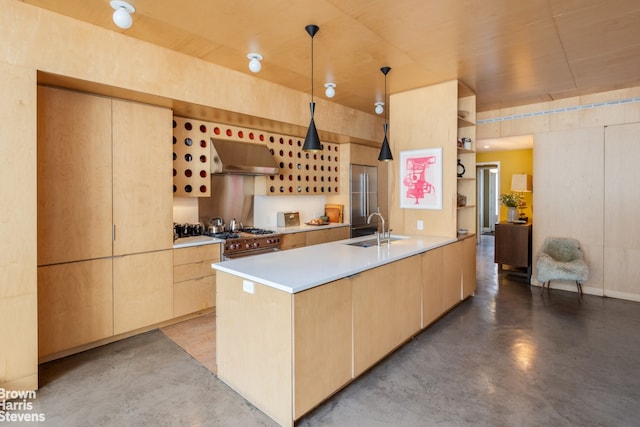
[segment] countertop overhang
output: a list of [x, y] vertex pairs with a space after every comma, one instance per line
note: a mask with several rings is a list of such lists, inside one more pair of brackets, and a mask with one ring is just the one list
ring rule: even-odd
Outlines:
[[173, 248], [176, 249], [180, 248], [196, 246], [208, 244], [220, 243], [224, 242], [224, 240], [205, 235], [200, 235], [198, 236], [194, 236], [179, 238], [174, 241]]
[[349, 239], [249, 257], [212, 264], [213, 268], [293, 294], [327, 283], [357, 274], [361, 272], [439, 247], [457, 241], [456, 238], [433, 236], [406, 236], [391, 243], [378, 246], [364, 247], [352, 246], [347, 243], [370, 240], [373, 236], [362, 237]]

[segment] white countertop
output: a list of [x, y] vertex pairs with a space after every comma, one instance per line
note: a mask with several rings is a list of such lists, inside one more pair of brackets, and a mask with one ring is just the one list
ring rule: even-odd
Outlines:
[[428, 236], [411, 236], [379, 246], [363, 247], [351, 246], [346, 243], [370, 240], [375, 236], [365, 236], [356, 238], [248, 257], [212, 264], [213, 268], [290, 293], [296, 293], [376, 267], [433, 249], [456, 241], [456, 238]]
[[[330, 224], [317, 226], [303, 224], [299, 226], [291, 227], [260, 227], [263, 228], [273, 230], [279, 234], [288, 234], [302, 232], [306, 232], [331, 228], [344, 227], [348, 227], [350, 224], [342, 223], [328, 223]], [[223, 239], [219, 239], [204, 235], [194, 236], [175, 239], [173, 247], [174, 249], [208, 244], [225, 242]]]
[[203, 245], [208, 244], [221, 243], [225, 240], [215, 238], [210, 236], [202, 235], [198, 235], [200, 236], [195, 236], [179, 238], [174, 241], [173, 247], [174, 249], [195, 246]]

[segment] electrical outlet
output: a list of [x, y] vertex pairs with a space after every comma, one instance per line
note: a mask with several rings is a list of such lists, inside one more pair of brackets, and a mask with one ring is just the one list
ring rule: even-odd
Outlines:
[[254, 294], [254, 282], [248, 281], [250, 280], [243, 280], [243, 291], [250, 294]]
[[417, 223], [417, 230], [423, 230], [423, 222], [422, 220], [418, 220]]

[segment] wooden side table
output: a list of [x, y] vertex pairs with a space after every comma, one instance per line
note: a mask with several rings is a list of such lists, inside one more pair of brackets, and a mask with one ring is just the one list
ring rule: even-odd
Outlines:
[[532, 224], [529, 222], [525, 224], [502, 222], [495, 224], [495, 251], [494, 262], [498, 264], [498, 272], [502, 273], [504, 264], [518, 268], [509, 270], [509, 274], [517, 274], [526, 277], [529, 283], [531, 282], [532, 268]]

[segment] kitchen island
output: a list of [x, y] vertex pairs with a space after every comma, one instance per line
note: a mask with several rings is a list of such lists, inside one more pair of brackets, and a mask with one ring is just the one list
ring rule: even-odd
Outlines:
[[475, 240], [425, 236], [400, 238], [387, 245], [363, 247], [348, 244], [369, 240], [372, 236], [357, 238], [213, 264], [217, 272], [217, 376], [281, 425], [289, 425], [360, 375], [473, 292], [475, 288]]

